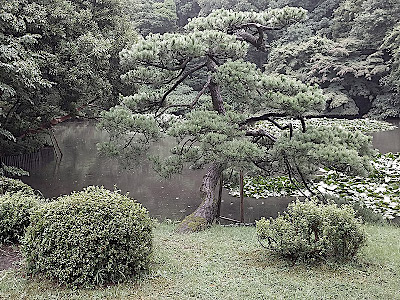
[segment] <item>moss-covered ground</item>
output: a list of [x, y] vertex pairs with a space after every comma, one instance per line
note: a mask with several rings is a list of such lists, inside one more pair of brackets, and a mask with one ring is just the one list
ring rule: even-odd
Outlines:
[[369, 242], [354, 261], [343, 263], [328, 262], [316, 265], [294, 264], [275, 258], [258, 244], [254, 227], [224, 227], [216, 226], [203, 232], [184, 235], [174, 233], [174, 225], [163, 223], [156, 226], [154, 233], [154, 252], [151, 272], [141, 278], [131, 282], [92, 289], [69, 289], [40, 278], [26, 278], [22, 269], [8, 269], [0, 272], [0, 299], [217, 299], [396, 299], [400, 299], [400, 228], [386, 225], [366, 225]]

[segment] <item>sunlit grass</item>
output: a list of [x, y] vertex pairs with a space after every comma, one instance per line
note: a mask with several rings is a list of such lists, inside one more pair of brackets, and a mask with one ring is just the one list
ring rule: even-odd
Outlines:
[[188, 235], [180, 235], [173, 232], [173, 225], [162, 223], [155, 230], [155, 248], [151, 272], [142, 278], [132, 282], [93, 289], [68, 289], [39, 278], [31, 279], [24, 278], [22, 271], [0, 271], [0, 299], [215, 299], [400, 299], [400, 227], [369, 225], [366, 228], [369, 238], [368, 244], [354, 261], [343, 263], [328, 262], [320, 265], [311, 265], [295, 264], [275, 258], [258, 244], [253, 227], [214, 227], [207, 231]]

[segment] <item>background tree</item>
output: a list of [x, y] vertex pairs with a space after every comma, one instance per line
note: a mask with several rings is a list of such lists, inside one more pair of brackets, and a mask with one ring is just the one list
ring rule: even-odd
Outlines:
[[[304, 1], [297, 3], [305, 7], [312, 9], [310, 18], [301, 25], [293, 25], [289, 30], [289, 35], [279, 39], [271, 51], [271, 55], [266, 65], [266, 69], [277, 70], [283, 74], [290, 74], [300, 79], [317, 83], [325, 92], [328, 98], [327, 113], [331, 114], [361, 116], [367, 115], [371, 117], [385, 118], [389, 116], [399, 116], [394, 93], [382, 83], [393, 78], [387, 76], [392, 65], [391, 52], [382, 46], [385, 37], [399, 20], [399, 11], [400, 7], [397, 1], [368, 0], [366, 1], [332, 1], [314, 2], [314, 8]], [[276, 3], [287, 3], [284, 1], [276, 1]]]
[[0, 136], [0, 156], [10, 152], [17, 153], [22, 149], [16, 146], [14, 137], [19, 135], [31, 126], [37, 126], [42, 120], [42, 118], [48, 118], [54, 111], [55, 103], [54, 101], [43, 103], [40, 98], [41, 94], [49, 90], [54, 84], [46, 79], [42, 71], [42, 67], [51, 54], [37, 48], [41, 37], [40, 35], [30, 30], [31, 24], [42, 22], [41, 21], [44, 11], [42, 7], [30, 4], [28, 1], [22, 1], [16, 0], [10, 1], [2, 0], [0, 4], [0, 98], [0, 122], [2, 130], [10, 134]]
[[47, 128], [50, 120], [58, 116], [76, 112], [76, 108], [95, 103], [104, 109], [116, 104], [119, 93], [125, 92], [121, 87], [119, 61], [118, 54], [125, 45], [134, 41], [137, 37], [127, 16], [122, 0], [89, 1], [77, 0], [72, 1], [60, 0], [2, 0], [0, 4], [0, 41], [2, 49], [0, 56], [1, 64], [0, 85], [1, 89], [0, 120], [1, 126], [17, 138], [17, 143], [11, 143], [6, 139], [0, 137], [1, 155], [33, 151], [43, 143], [39, 135], [29, 135], [30, 129]]
[[[121, 104], [102, 114], [100, 126], [109, 132], [111, 140], [99, 147], [104, 153], [131, 160], [139, 154], [146, 154], [150, 143], [157, 140], [165, 134], [176, 138], [177, 144], [166, 159], [152, 158], [158, 171], [166, 177], [187, 167], [207, 169], [200, 189], [202, 202], [198, 208], [180, 224], [179, 231], [184, 232], [201, 230], [213, 222], [218, 215], [219, 201], [213, 193], [224, 171], [234, 171], [245, 170], [254, 174], [265, 174], [284, 169], [296, 180], [307, 182], [318, 167], [325, 166], [362, 173], [368, 166], [369, 138], [341, 130], [306, 127], [305, 117], [318, 113], [324, 108], [325, 101], [320, 89], [284, 75], [272, 75], [264, 72], [254, 64], [245, 60], [250, 45], [262, 51], [267, 48], [265, 36], [270, 32], [279, 30], [304, 18], [306, 12], [300, 8], [286, 7], [257, 13], [216, 10], [206, 17], [195, 18], [186, 26], [184, 34], [170, 33], [150, 35], [120, 53], [122, 66], [130, 70], [122, 76], [125, 83], [137, 85], [138, 93], [122, 98]], [[288, 116], [302, 120], [301, 129], [294, 129], [291, 124], [284, 125], [277, 121], [276, 116]], [[189, 78], [199, 76], [204, 78], [202, 88], [196, 91], [185, 85]], [[282, 132], [279, 136], [267, 128], [253, 125], [260, 120], [268, 122]]]
[[317, 83], [323, 89], [328, 101], [325, 114], [342, 115], [363, 115], [367, 113], [371, 107], [371, 102], [378, 95], [383, 93], [382, 87], [380, 83], [380, 79], [387, 74], [388, 62], [383, 59], [381, 51], [363, 54], [361, 50], [356, 50], [357, 41], [353, 39], [344, 39], [339, 42], [318, 36], [313, 36], [301, 42], [292, 42], [273, 48], [270, 54], [269, 60], [265, 66], [266, 70], [273, 70], [280, 73], [292, 75], [305, 82]]
[[381, 85], [386, 93], [377, 97], [371, 110], [371, 115], [376, 115], [385, 118], [392, 116], [400, 117], [400, 22], [398, 25], [394, 27], [392, 31], [388, 33], [383, 43], [379, 49], [389, 54], [390, 58], [387, 68], [389, 70], [387, 75], [381, 79]]
[[[151, 0], [127, 0], [125, 4], [127, 14], [128, 14], [133, 25], [140, 34], [144, 36], [148, 35], [150, 33], [160, 33], [171, 32], [177, 30], [177, 23], [178, 19], [177, 12], [177, 6], [174, 0], [155, 1]], [[184, 7], [185, 13], [189, 13]]]

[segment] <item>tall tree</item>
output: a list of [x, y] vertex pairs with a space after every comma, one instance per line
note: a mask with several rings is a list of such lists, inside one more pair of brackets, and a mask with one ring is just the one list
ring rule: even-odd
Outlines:
[[[122, 77], [126, 83], [138, 85], [138, 93], [123, 98], [121, 104], [102, 114], [100, 126], [110, 133], [110, 140], [99, 148], [106, 153], [131, 160], [138, 154], [147, 153], [148, 145], [165, 134], [175, 137], [177, 144], [166, 159], [153, 158], [156, 170], [167, 176], [186, 167], [207, 169], [200, 191], [201, 203], [197, 209], [181, 223], [178, 230], [184, 232], [201, 230], [213, 222], [218, 215], [219, 200], [214, 195], [216, 187], [224, 171], [234, 171], [245, 170], [256, 173], [270, 172], [278, 165], [287, 169], [291, 176], [306, 181], [318, 167], [326, 165], [361, 173], [368, 165], [369, 139], [361, 135], [349, 133], [337, 128], [328, 130], [306, 127], [304, 117], [322, 110], [325, 101], [319, 89], [286, 76], [263, 73], [256, 65], [244, 60], [250, 45], [262, 51], [266, 49], [265, 36], [269, 31], [281, 30], [286, 26], [305, 18], [304, 9], [287, 7], [258, 13], [217, 10], [206, 17], [195, 18], [186, 27], [186, 33], [176, 34], [150, 35], [120, 53], [122, 65], [130, 70]], [[290, 124], [283, 126], [276, 120], [275, 116], [289, 116], [300, 119], [304, 126], [296, 131]], [[200, 75], [204, 86], [196, 92], [185, 86], [185, 80]], [[284, 132], [279, 137], [266, 128], [253, 125], [260, 120], [269, 122]]]
[[111, 0], [97, 1], [75, 0], [71, 1], [63, 0], [0, 0], [0, 59], [1, 63], [0, 86], [0, 122], [3, 128], [13, 134], [17, 139], [17, 143], [12, 143], [8, 140], [0, 137], [1, 155], [28, 152], [41, 145], [32, 142], [40, 139], [37, 134], [34, 138], [28, 133], [37, 128], [47, 128], [48, 122], [58, 116], [76, 112], [76, 108], [95, 102], [99, 106], [106, 108], [113, 106], [117, 101], [119, 93], [125, 92], [120, 83], [119, 52], [128, 43], [132, 43], [137, 37], [124, 9], [125, 0]]
[[43, 7], [29, 3], [28, 1], [14, 0], [11, 1], [3, 0], [0, 3], [0, 123], [2, 130], [6, 130], [11, 135], [4, 135], [0, 136], [0, 155], [8, 154], [10, 149], [13, 152], [18, 152], [22, 149], [15, 144], [15, 140], [9, 136], [18, 136], [28, 128], [40, 124], [43, 118], [47, 118], [54, 112], [56, 105], [55, 101], [44, 103], [40, 100], [40, 95], [48, 90], [54, 84], [46, 79], [42, 72], [42, 68], [46, 61], [50, 57], [50, 53], [39, 49], [38, 50], [41, 36], [30, 29], [33, 24], [41, 22], [44, 12]]
[[388, 71], [387, 75], [381, 79], [382, 88], [386, 93], [381, 95], [375, 99], [371, 110], [371, 114], [382, 118], [393, 117], [400, 117], [400, 21], [387, 35], [383, 43], [379, 49], [389, 54], [390, 59], [387, 67]]
[[141, 35], [145, 36], [151, 33], [162, 33], [175, 31], [177, 28], [178, 15], [177, 17], [177, 7], [174, 0], [155, 1], [153, 0], [126, 0], [126, 11], [135, 27]]

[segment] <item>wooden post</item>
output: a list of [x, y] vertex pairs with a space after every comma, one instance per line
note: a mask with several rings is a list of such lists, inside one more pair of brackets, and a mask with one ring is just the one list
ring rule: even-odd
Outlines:
[[223, 175], [222, 172], [220, 176], [219, 187], [218, 202], [217, 217], [218, 219], [221, 215], [221, 202], [222, 198], [223, 182]]
[[243, 172], [241, 169], [240, 174], [240, 222], [243, 223], [244, 223], [244, 179]]

